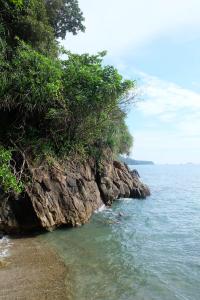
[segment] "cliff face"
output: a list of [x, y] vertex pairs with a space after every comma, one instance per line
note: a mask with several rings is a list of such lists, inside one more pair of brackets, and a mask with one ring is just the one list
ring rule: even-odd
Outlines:
[[111, 205], [114, 200], [121, 197], [144, 198], [150, 194], [148, 187], [141, 182], [137, 174], [133, 173], [122, 162], [114, 161], [110, 158], [102, 162], [97, 171], [96, 163], [92, 160], [82, 163], [69, 162], [64, 165], [54, 164], [50, 166], [31, 167], [32, 184], [27, 187], [25, 192], [18, 200], [14, 197], [10, 198], [0, 195], [0, 230], [6, 232], [17, 232], [40, 229], [51, 230], [63, 225], [74, 226], [78, 226], [87, 222], [94, 211], [103, 205]]

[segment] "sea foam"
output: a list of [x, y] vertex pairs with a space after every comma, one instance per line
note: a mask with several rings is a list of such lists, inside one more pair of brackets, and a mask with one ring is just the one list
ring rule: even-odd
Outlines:
[[9, 249], [12, 243], [11, 243], [9, 238], [6, 236], [5, 236], [1, 239], [0, 240], [0, 258], [4, 258], [9, 256]]

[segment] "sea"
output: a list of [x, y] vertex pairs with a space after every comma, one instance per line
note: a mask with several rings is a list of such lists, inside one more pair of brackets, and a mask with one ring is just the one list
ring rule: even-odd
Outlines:
[[93, 215], [89, 223], [79, 228], [67, 229], [62, 229], [43, 235], [42, 239], [48, 242], [49, 246], [55, 249], [67, 268], [66, 287], [70, 291], [71, 299], [78, 300], [200, 300], [200, 166], [196, 165], [147, 165], [145, 166], [137, 166], [142, 181], [149, 185], [151, 192], [151, 196], [144, 200], [130, 199], [123, 198], [115, 201], [111, 208], [103, 207]]
[[123, 198], [115, 201], [111, 208], [102, 207], [100, 211], [96, 212], [89, 223], [79, 228], [58, 230], [45, 236], [51, 246], [55, 247], [65, 263], [70, 276], [68, 276], [68, 284], [73, 290], [73, 299], [82, 300], [181, 300], [200, 300], [200, 166], [196, 165], [147, 165], [145, 166], [137, 166], [141, 179], [151, 188], [151, 196], [144, 200], [130, 199]]

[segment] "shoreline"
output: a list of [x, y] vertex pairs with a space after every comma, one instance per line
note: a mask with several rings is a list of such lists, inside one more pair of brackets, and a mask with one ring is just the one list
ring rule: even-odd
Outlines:
[[71, 300], [72, 298], [69, 287], [66, 283], [67, 273], [67, 269], [64, 263], [53, 248], [52, 249], [46, 241], [39, 236], [33, 237], [22, 237], [16, 238], [10, 237], [8, 238], [7, 253], [4, 257], [0, 258], [0, 298], [8, 300], [19, 299], [35, 300], [46, 299]]

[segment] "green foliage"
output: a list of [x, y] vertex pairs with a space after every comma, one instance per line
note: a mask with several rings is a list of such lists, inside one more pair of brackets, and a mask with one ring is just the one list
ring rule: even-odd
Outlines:
[[120, 106], [120, 102], [126, 95], [129, 89], [133, 87], [133, 82], [126, 80], [124, 81], [122, 77], [114, 67], [110, 66], [103, 66], [102, 62], [105, 52], [104, 52], [91, 56], [87, 54], [80, 55], [68, 53], [68, 59], [63, 62], [64, 67], [63, 84], [65, 97], [68, 98], [71, 124], [67, 135], [72, 139], [76, 140], [80, 140], [87, 146], [93, 145], [96, 143], [101, 144], [106, 138], [107, 131], [110, 125], [111, 119], [115, 118], [115, 110]]
[[108, 132], [106, 143], [112, 150], [114, 154], [118, 155], [119, 154], [125, 154], [129, 155], [129, 152], [131, 147], [133, 143], [133, 138], [129, 132], [128, 129], [127, 125], [125, 123], [124, 119], [123, 119], [119, 121], [118, 120], [117, 125], [114, 121], [111, 125], [109, 129], [109, 134]]
[[[103, 66], [103, 62], [104, 52], [91, 56], [87, 54], [79, 55], [68, 52], [68, 56], [66, 60], [62, 61], [44, 56], [25, 44], [21, 42], [8, 65], [1, 65], [2, 75], [2, 83], [0, 89], [0, 138], [17, 140], [24, 144], [31, 144], [34, 149], [36, 144], [41, 143], [36, 148], [43, 152], [53, 152], [60, 156], [64, 156], [68, 153], [76, 152], [83, 154], [91, 151], [91, 148], [98, 148], [102, 149], [108, 145], [117, 153], [122, 153], [127, 152], [131, 144], [131, 139], [124, 121], [125, 115], [120, 108], [121, 103], [127, 96], [128, 90], [134, 86], [134, 82], [124, 80], [115, 68], [111, 66]], [[9, 121], [9, 128], [7, 125]]]
[[18, 182], [16, 178], [12, 172], [11, 165], [11, 163], [10, 165], [12, 155], [10, 150], [6, 150], [4, 147], [0, 146], [0, 185], [4, 192], [10, 192], [11, 190], [17, 193], [18, 193], [22, 192], [23, 188], [23, 184], [20, 182]]
[[6, 148], [0, 148], [0, 183], [6, 191], [12, 190], [20, 192], [22, 186], [15, 177], [10, 162], [12, 153], [7, 150], [14, 144], [18, 146], [29, 155], [36, 158], [45, 155], [49, 160], [59, 158], [64, 159], [70, 155], [74, 158], [76, 154], [84, 159], [90, 155], [100, 158], [105, 148], [110, 147], [115, 154], [128, 153], [132, 143], [132, 138], [125, 123], [126, 114], [123, 110], [124, 104], [129, 102], [129, 90], [134, 88], [134, 82], [124, 79], [113, 66], [104, 66], [103, 61], [106, 52], [102, 52], [95, 55], [84, 54], [80, 55], [64, 51], [67, 58], [63, 60], [58, 58], [58, 45], [56, 38], [64, 38], [67, 32], [77, 33], [84, 30], [82, 13], [79, 8], [77, 0], [6, 0], [0, 0], [0, 144]]
[[78, 5], [77, 0], [24, 0], [0, 0], [0, 23], [4, 24], [6, 31], [6, 38], [8, 43], [12, 48], [17, 46], [17, 42], [16, 37], [32, 45], [34, 49], [35, 49], [46, 55], [55, 57], [58, 53], [58, 44], [55, 38], [65, 38], [66, 32], [71, 32], [75, 34], [80, 30], [84, 31], [84, 27], [82, 23], [84, 20], [82, 13]]
[[23, 0], [9, 0], [9, 2], [19, 7], [21, 7], [23, 4]]
[[1, 23], [0, 25], [0, 66], [5, 63], [5, 58], [6, 50], [7, 46], [5, 38], [5, 30], [3, 25]]
[[25, 115], [36, 110], [40, 112], [46, 111], [49, 106], [54, 107], [59, 102], [61, 106], [62, 101], [62, 97], [61, 93], [62, 89], [62, 85], [61, 78], [62, 74], [61, 65], [58, 60], [49, 58], [39, 53], [23, 43], [20, 44], [12, 60], [8, 66], [2, 70], [5, 80], [2, 82], [0, 90], [0, 107], [6, 109], [17, 109]]
[[26, 5], [20, 15], [20, 18], [18, 18], [16, 26], [16, 36], [17, 36], [24, 41], [29, 43], [36, 49], [44, 54], [55, 56], [57, 51], [56, 43], [54, 39], [54, 29], [50, 26], [45, 6], [44, 0], [29, 0], [28, 5]]
[[47, 0], [46, 3], [46, 7], [47, 13], [49, 20], [49, 22], [54, 30], [55, 35], [57, 38], [61, 38], [64, 39], [66, 35], [67, 32], [72, 32], [74, 35], [78, 33], [78, 31], [85, 31], [85, 26], [81, 23], [85, 20], [84, 19], [83, 15], [79, 7], [78, 2], [77, 0]]

